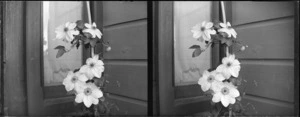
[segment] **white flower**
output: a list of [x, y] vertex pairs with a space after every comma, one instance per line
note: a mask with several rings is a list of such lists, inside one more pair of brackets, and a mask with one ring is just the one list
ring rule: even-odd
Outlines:
[[100, 40], [102, 35], [102, 34], [100, 30], [96, 28], [96, 23], [95, 22], [92, 24], [85, 23], [85, 27], [87, 27], [87, 29], [84, 29], [83, 32], [87, 32], [91, 34], [93, 39], [94, 38], [97, 36]]
[[94, 77], [94, 76], [98, 78], [101, 78], [102, 74], [102, 73], [104, 70], [104, 66], [103, 66], [104, 64], [102, 60], [98, 60], [98, 57], [100, 56], [96, 55], [91, 58], [88, 58], [86, 61], [86, 65], [83, 65], [80, 69], [79, 71], [86, 74], [90, 80], [91, 79]]
[[226, 107], [230, 104], [234, 104], [236, 101], [236, 97], [240, 96], [240, 94], [236, 87], [232, 84], [228, 82], [216, 82], [215, 84], [214, 82], [215, 88], [213, 89], [214, 93], [213, 96], [212, 101], [216, 103], [221, 101], [222, 105]]
[[221, 72], [224, 76], [227, 79], [231, 77], [231, 75], [235, 77], [238, 77], [241, 66], [240, 68], [240, 63], [236, 58], [235, 60], [235, 56], [234, 54], [232, 55], [227, 56], [229, 57], [224, 57], [222, 60], [222, 64], [218, 66], [216, 70], [217, 72]]
[[79, 33], [78, 29], [77, 31], [76, 29], [75, 31], [76, 23], [72, 23], [68, 22], [64, 25], [60, 25], [62, 26], [57, 27], [55, 33], [56, 31], [56, 38], [59, 39], [63, 39], [61, 40], [69, 42], [72, 41], [74, 39], [74, 35], [78, 35]]
[[73, 71], [69, 71], [68, 75], [67, 76], [63, 81], [63, 85], [65, 85], [65, 89], [68, 91], [70, 91], [74, 89], [77, 90], [79, 86], [83, 83], [86, 83], [84, 82], [88, 80], [89, 79], [85, 76], [86, 75], [79, 72], [73, 73]]
[[225, 79], [222, 74], [218, 73], [215, 71], [209, 72], [206, 70], [205, 70], [202, 75], [202, 77], [198, 80], [198, 84], [201, 85], [201, 88], [204, 92], [210, 89], [211, 89], [212, 85], [215, 81], [223, 81]]
[[75, 100], [75, 102], [79, 103], [83, 102], [85, 106], [89, 108], [93, 103], [95, 105], [99, 103], [99, 99], [97, 99], [103, 96], [103, 95], [102, 91], [93, 83], [88, 83], [83, 85], [82, 85], [80, 89], [78, 89], [77, 94]]
[[209, 41], [210, 41], [211, 37], [210, 35], [212, 34], [216, 34], [216, 31], [210, 28], [214, 27], [213, 26], [213, 23], [211, 22], [206, 23], [204, 20], [200, 26], [200, 24], [196, 24], [192, 29], [191, 31], [193, 34], [193, 38], [199, 39], [197, 38], [203, 37], [204, 40]]
[[218, 28], [218, 32], [223, 32], [227, 33], [229, 38], [230, 38], [232, 35], [235, 39], [237, 34], [236, 32], [231, 26], [231, 25], [228, 21], [227, 24], [223, 23], [220, 23], [220, 26], [223, 28], [219, 29]]

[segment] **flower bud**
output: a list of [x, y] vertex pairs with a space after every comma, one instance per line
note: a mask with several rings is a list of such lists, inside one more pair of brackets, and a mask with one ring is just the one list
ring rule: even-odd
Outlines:
[[111, 47], [109, 45], [106, 49], [106, 51], [110, 51], [111, 49]]
[[243, 46], [239, 49], [242, 51], [243, 51], [247, 48], [244, 46]]

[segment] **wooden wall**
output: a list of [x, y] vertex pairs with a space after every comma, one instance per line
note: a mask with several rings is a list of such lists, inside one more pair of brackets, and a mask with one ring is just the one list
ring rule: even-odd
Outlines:
[[247, 80], [246, 95], [244, 99], [244, 104], [252, 103], [255, 109], [254, 111], [251, 106], [248, 114], [255, 115], [293, 115], [295, 110], [294, 109], [294, 83], [294, 38], [294, 2], [232, 2], [231, 11], [231, 21], [237, 32], [237, 38], [249, 46], [244, 52], [236, 53], [241, 63], [240, 77]]
[[143, 1], [144, 2], [119, 2], [116, 1], [112, 2], [103, 2], [103, 39], [109, 42], [112, 48], [110, 52], [104, 53], [105, 73], [109, 82], [107, 86], [107, 90], [110, 94], [109, 98], [114, 100], [119, 107], [118, 115], [147, 115], [147, 103], [148, 99], [147, 94], [148, 94], [147, 85], [148, 80], [147, 73], [147, 15], [147, 2]]

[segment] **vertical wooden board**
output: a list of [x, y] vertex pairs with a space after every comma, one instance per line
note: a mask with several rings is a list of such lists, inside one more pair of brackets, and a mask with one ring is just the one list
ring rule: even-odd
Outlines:
[[109, 41], [112, 50], [104, 54], [104, 58], [107, 59], [147, 59], [147, 20], [143, 20], [138, 22], [133, 22], [116, 26], [111, 27], [104, 29], [104, 33], [103, 38], [107, 41]]
[[[294, 19], [292, 18], [287, 18], [279, 20], [269, 21], [241, 26], [240, 27], [236, 27], [237, 37], [238, 40], [242, 41], [243, 44], [248, 45], [248, 47], [245, 51], [237, 53], [238, 58], [257, 59], [270, 59], [274, 58], [281, 59], [293, 59], [294, 57]], [[238, 47], [234, 47], [234, 50], [240, 49], [240, 46], [236, 46]]]
[[260, 61], [254, 60], [250, 61], [246, 60], [241, 60], [241, 65], [242, 69], [241, 69], [239, 77], [247, 80], [247, 83], [245, 84], [246, 88], [246, 90], [245, 88], [247, 94], [255, 95], [267, 98], [279, 100], [293, 103], [294, 101], [294, 74], [293, 76], [294, 70], [293, 62], [292, 60], [288, 61], [274, 60], [275, 61], [267, 60], [258, 60]]
[[146, 116], [147, 114], [147, 102], [145, 101], [135, 100], [133, 99], [120, 96], [112, 95], [112, 94], [108, 96], [107, 97], [106, 99], [110, 102], [116, 105], [118, 109], [118, 111], [115, 111], [117, 112], [112, 114], [116, 115], [142, 115]]
[[132, 2], [126, 1], [107, 1], [103, 2], [103, 26], [106, 26], [124, 22], [140, 19], [147, 18], [147, 2], [145, 1], [130, 1]]
[[8, 1], [4, 3], [6, 3], [4, 16], [5, 20], [4, 25], [4, 35], [5, 49], [4, 54], [5, 54], [4, 75], [3, 79], [4, 89], [4, 115], [16, 116], [19, 115], [26, 115], [27, 112], [26, 107], [26, 99], [27, 101], [26, 92], [26, 81], [24, 72], [25, 68], [24, 58], [25, 54], [24, 47], [25, 38], [24, 31], [24, 2]]
[[120, 95], [137, 99], [147, 101], [147, 86], [147, 80], [148, 82], [147, 75], [147, 63], [145, 62], [133, 62], [135, 61], [126, 62], [121, 61], [119, 62], [106, 62], [105, 69], [106, 78], [109, 82], [106, 88], [107, 92]]
[[234, 1], [236, 2], [232, 2], [232, 24], [235, 25], [243, 24], [253, 22], [259, 21], [272, 19], [277, 18], [290, 16], [294, 15], [294, 2], [292, 1], [288, 1], [268, 2], [264, 2], [258, 1], [260, 2], [248, 1]]
[[258, 116], [293, 116], [294, 114], [294, 112], [293, 103], [288, 103], [272, 100], [267, 99], [258, 97], [250, 96], [246, 95], [243, 99], [242, 101], [242, 105], [248, 110], [246, 112], [247, 116], [253, 115]]

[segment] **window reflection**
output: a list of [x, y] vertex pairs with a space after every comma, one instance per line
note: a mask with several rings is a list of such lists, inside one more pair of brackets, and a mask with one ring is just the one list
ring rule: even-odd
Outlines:
[[211, 49], [209, 48], [198, 57], [192, 58], [193, 49], [189, 49], [189, 47], [195, 44], [199, 45], [204, 48], [204, 44], [197, 41], [192, 36], [191, 30], [193, 26], [204, 21], [211, 21], [211, 16], [212, 2], [204, 1], [199, 1], [195, 2], [193, 1], [189, 2], [183, 1], [185, 2], [180, 2], [176, 1], [174, 4], [174, 63], [175, 67], [174, 71], [175, 81], [175, 85], [181, 85], [196, 84], [200, 76], [202, 75], [203, 71], [209, 69], [211, 66]]
[[60, 45], [66, 46], [64, 47], [68, 48], [72, 45], [70, 43], [66, 43], [61, 40], [55, 40], [56, 35], [55, 30], [57, 27], [67, 22], [74, 22], [78, 20], [83, 20], [83, 2], [73, 1], [57, 1], [51, 2], [47, 1], [43, 1], [43, 37], [43, 41], [44, 75], [44, 86], [57, 85], [61, 85], [61, 83], [66, 76], [69, 70], [73, 70], [79, 68], [82, 64], [82, 50], [81, 46], [77, 49], [75, 48], [70, 51], [59, 58], [56, 58], [57, 50], [53, 49], [57, 46]]

